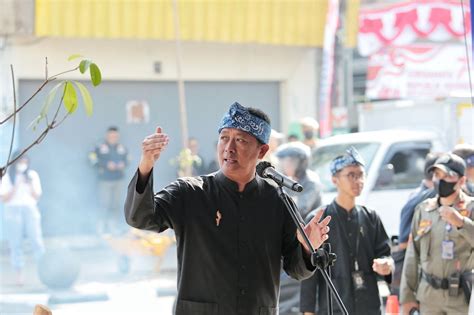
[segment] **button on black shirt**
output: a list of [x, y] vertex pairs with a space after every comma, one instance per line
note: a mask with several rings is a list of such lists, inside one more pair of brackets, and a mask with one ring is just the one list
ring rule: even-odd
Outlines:
[[348, 243], [350, 249], [355, 252], [357, 251], [356, 247], [356, 243], [359, 226], [357, 209], [353, 209], [349, 212], [344, 209], [334, 202], [334, 207], [335, 205], [337, 216], [336, 214], [335, 220], [340, 220], [341, 225], [343, 225], [347, 235], [345, 238]]

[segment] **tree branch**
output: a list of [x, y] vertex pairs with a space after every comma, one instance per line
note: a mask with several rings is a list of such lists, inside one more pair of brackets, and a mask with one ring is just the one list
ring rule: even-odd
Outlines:
[[57, 77], [66, 73], [73, 72], [79, 69], [79, 66], [75, 67], [74, 69], [72, 69], [65, 71], [59, 73], [48, 78], [48, 80], [56, 79]]
[[[13, 147], [15, 135], [16, 125], [16, 113], [13, 117], [13, 123], [11, 140], [9, 148], [9, 151], [7, 159], [7, 165], [8, 165], [11, 158]], [[16, 93], [15, 78], [14, 74], [13, 65], [11, 65], [10, 64], [13, 89], [13, 94], [14, 100], [13, 102], [14, 112], [16, 112], [17, 103], [16, 98]], [[3, 170], [0, 174], [0, 178], [4, 176]], [[5, 171], [6, 173], [6, 169], [5, 167]]]
[[12, 113], [4, 119], [5, 120], [0, 121], [0, 125], [1, 125], [10, 119], [25, 107], [48, 83], [52, 81], [53, 80], [47, 80], [42, 83], [42, 84], [37, 90], [28, 100]]
[[[34, 141], [24, 149], [22, 150], [20, 154], [16, 156], [13, 160], [8, 159], [6, 165], [0, 168], [0, 178], [4, 176], [6, 172], [8, 167], [14, 163], [33, 147], [43, 141], [49, 131], [57, 127], [64, 122], [64, 121], [70, 114], [66, 114], [59, 122], [56, 122], [57, 117], [62, 106], [61, 107], [64, 97], [64, 91], [59, 103], [52, 121]], [[14, 122], [16, 118], [16, 114], [14, 120]]]
[[46, 56], [45, 58], [45, 81], [49, 80], [48, 79], [48, 60]]
[[[79, 69], [79, 66], [75, 67], [75, 68], [65, 71], [59, 73], [50, 77], [47, 77], [46, 79], [33, 95], [23, 104], [15, 110], [14, 111], [14, 112], [7, 116], [4, 120], [0, 121], [0, 125], [4, 124], [4, 123], [10, 119], [24, 108], [46, 85], [52, 81], [56, 80], [58, 76], [62, 75], [66, 73], [73, 72]], [[47, 61], [46, 63], [46, 76], [47, 74]]]

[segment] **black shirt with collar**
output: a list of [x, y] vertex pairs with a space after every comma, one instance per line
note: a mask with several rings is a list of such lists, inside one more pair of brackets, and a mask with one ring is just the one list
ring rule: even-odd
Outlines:
[[224, 176], [221, 171], [203, 176], [178, 179], [153, 196], [153, 180], [152, 176], [145, 182], [138, 182], [138, 172], [130, 183], [125, 206], [125, 215], [128, 223], [136, 228], [158, 231], [163, 231], [169, 228], [174, 229], [176, 235], [178, 263], [178, 292], [176, 314], [220, 314], [224, 315], [241, 314], [249, 315], [258, 314], [277, 314], [281, 263], [286, 272], [295, 279], [303, 279], [311, 276], [314, 270], [296, 237], [296, 227], [278, 195], [276, 188], [258, 175], [246, 185], [243, 192], [239, 192], [237, 184]]
[[[349, 212], [337, 204], [335, 200], [326, 207], [323, 217], [330, 215], [332, 219], [330, 223], [329, 240], [332, 250], [337, 256], [335, 264], [331, 269], [331, 278], [349, 313], [364, 315], [380, 314], [380, 303], [377, 282], [379, 276], [372, 269], [373, 259], [390, 256], [389, 239], [379, 217], [374, 211], [358, 205]], [[320, 314], [327, 314], [327, 297], [325, 280], [318, 270], [314, 276], [302, 282], [301, 287], [301, 293], [300, 308], [301, 312], [310, 312]], [[354, 262], [357, 258], [359, 268], [364, 275], [366, 289], [356, 290], [353, 285], [352, 274], [355, 269]], [[342, 314], [335, 299], [333, 299], [334, 314]], [[385, 277], [386, 281], [391, 282], [391, 275]], [[357, 234], [359, 238], [359, 246], [357, 246]]]

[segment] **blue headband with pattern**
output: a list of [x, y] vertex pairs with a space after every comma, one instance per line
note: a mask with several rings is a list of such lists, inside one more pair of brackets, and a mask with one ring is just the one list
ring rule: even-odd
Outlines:
[[251, 114], [248, 109], [239, 104], [240, 103], [234, 102], [230, 107], [228, 112], [223, 116], [218, 132], [219, 134], [223, 128], [233, 128], [242, 130], [252, 135], [258, 139], [261, 143], [267, 144], [269, 140], [271, 132], [271, 127], [269, 123], [262, 119], [256, 116]]
[[331, 174], [334, 175], [341, 170], [346, 167], [352, 165], [356, 165], [365, 166], [365, 163], [362, 157], [359, 153], [355, 148], [351, 146], [351, 147], [346, 150], [346, 154], [337, 157], [331, 162], [330, 167]]

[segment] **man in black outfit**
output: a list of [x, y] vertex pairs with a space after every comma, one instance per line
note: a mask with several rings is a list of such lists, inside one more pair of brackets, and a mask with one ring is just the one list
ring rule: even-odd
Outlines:
[[[394, 264], [390, 254], [389, 240], [381, 221], [376, 212], [361, 205], [356, 205], [355, 200], [360, 194], [363, 188], [365, 175], [364, 163], [358, 152], [353, 148], [349, 148], [347, 153], [334, 159], [331, 164], [332, 181], [337, 189], [337, 195], [333, 202], [325, 207], [324, 216], [328, 215], [334, 217], [330, 225], [330, 235], [332, 250], [337, 256], [336, 264], [332, 269], [332, 280], [349, 314], [369, 315], [381, 313], [377, 279], [380, 275], [390, 282]], [[300, 309], [305, 315], [316, 314], [320, 315], [327, 314], [327, 301], [326, 282], [318, 271], [314, 276], [302, 282], [301, 289]], [[342, 314], [335, 299], [333, 299], [334, 314]]]
[[[178, 293], [175, 313], [179, 315], [188, 314], [225, 315], [242, 314], [248, 315], [277, 314], [281, 263], [288, 274], [297, 279], [303, 279], [312, 275], [314, 271], [308, 250], [297, 233], [296, 227], [279, 196], [275, 186], [256, 175], [256, 165], [269, 149], [267, 144], [271, 129], [269, 119], [263, 112], [234, 103], [224, 116], [219, 127], [218, 155], [220, 170], [216, 173], [195, 177], [181, 178], [173, 182], [153, 196], [153, 166], [170, 139], [159, 126], [154, 134], [145, 138], [142, 144], [142, 155], [138, 170], [130, 183], [125, 208], [126, 221], [133, 227], [161, 232], [169, 228], [174, 229], [177, 241], [178, 271]], [[319, 247], [327, 238], [329, 217], [319, 223], [322, 211], [305, 228], [314, 247]]]

